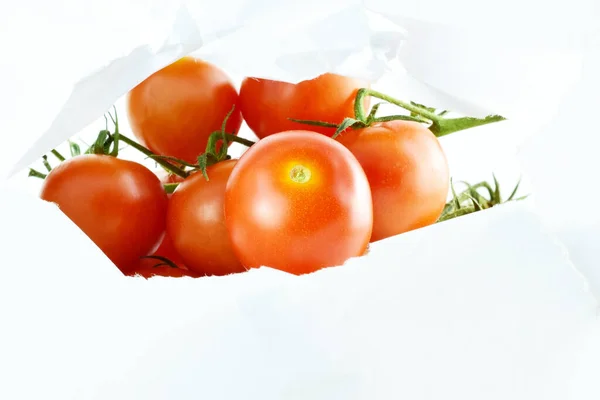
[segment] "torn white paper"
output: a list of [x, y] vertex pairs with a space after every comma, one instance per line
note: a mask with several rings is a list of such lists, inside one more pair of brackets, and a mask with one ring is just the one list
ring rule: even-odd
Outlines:
[[[320, 73], [330, 71], [376, 80], [388, 70], [388, 63], [398, 57], [408, 72], [442, 98], [446, 107], [468, 113], [505, 113], [507, 117], [522, 118], [522, 109], [536, 104], [533, 114], [551, 109], [571, 82], [579, 66], [577, 43], [554, 45], [555, 34], [544, 40], [544, 31], [555, 32], [547, 23], [536, 31], [536, 42], [544, 47], [523, 46], [519, 35], [527, 36], [526, 31], [519, 31], [505, 38], [498, 35], [498, 27], [487, 29], [479, 24], [477, 30], [445, 26], [412, 19], [410, 6], [403, 15], [404, 2], [364, 2], [356, 0], [314, 0], [297, 5], [266, 0], [250, 3], [239, 1], [193, 2], [176, 9], [177, 4], [162, 2], [124, 4], [122, 9], [131, 19], [132, 29], [125, 31], [122, 19], [100, 18], [86, 19], [81, 12], [68, 15], [67, 8], [47, 11], [39, 29], [60, 24], [69, 35], [77, 32], [77, 58], [98, 60], [98, 48], [105, 56], [94, 73], [87, 62], [58, 75], [43, 75], [39, 82], [51, 81], [42, 92], [34, 87], [27, 88], [28, 97], [35, 97], [36, 117], [19, 112], [9, 116], [7, 124], [14, 137], [7, 143], [15, 152], [3, 159], [0, 169], [14, 174], [88, 125], [129, 89], [162, 66], [188, 53], [193, 53], [217, 64], [229, 72], [293, 81], [311, 78]], [[119, 23], [118, 35], [108, 35], [104, 44], [85, 46], [85, 41], [96, 31], [111, 30], [113, 23]], [[56, 46], [51, 40], [62, 39], [64, 45], [73, 42], [50, 33], [37, 39], [43, 47]], [[22, 28], [9, 24], [5, 37], [13, 37]], [[49, 71], [60, 73], [62, 64], [49, 60]], [[452, 22], [462, 11], [446, 11], [446, 22]], [[19, 70], [13, 70], [11, 80], [26, 79]], [[166, 29], [167, 21], [172, 24], [170, 34]], [[77, 28], [83, 23], [87, 24], [85, 31]], [[150, 29], [157, 20], [161, 21], [154, 30]], [[33, 62], [34, 58], [27, 56], [25, 62]], [[113, 42], [122, 43], [112, 50]], [[22, 17], [29, 14], [20, 10]], [[511, 24], [507, 15], [506, 26]], [[24, 88], [16, 86], [14, 92]]]
[[[335, 399], [386, 400], [390, 398], [490, 400], [567, 399], [579, 364], [581, 344], [596, 317], [597, 303], [586, 288], [586, 282], [567, 259], [562, 246], [544, 232], [543, 227], [525, 203], [510, 204], [377, 243], [368, 257], [349, 261], [347, 265], [298, 278], [266, 268], [228, 277], [200, 279], [122, 279], [76, 234], [75, 228], [48, 210], [48, 206], [32, 199], [2, 198], [2, 207], [29, 206], [32, 215], [3, 243], [22, 255], [19, 263], [8, 267], [0, 284], [2, 332], [0, 373], [6, 378], [0, 386], [0, 398], [173, 399]], [[42, 216], [60, 235], [40, 231], [34, 218]], [[17, 215], [4, 222], [17, 227]], [[28, 250], [33, 241], [37, 251]], [[66, 250], [65, 241], [75, 246]]]

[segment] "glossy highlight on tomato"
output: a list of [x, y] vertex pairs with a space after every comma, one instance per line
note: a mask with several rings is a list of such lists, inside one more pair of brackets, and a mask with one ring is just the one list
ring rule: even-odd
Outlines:
[[188, 56], [156, 72], [130, 91], [127, 97], [127, 108], [130, 126], [135, 136], [141, 144], [160, 155], [176, 157], [194, 164], [199, 156], [205, 151], [208, 138], [212, 132], [220, 130], [223, 122], [232, 109], [234, 109], [227, 121], [226, 128], [227, 133], [237, 134], [242, 122], [241, 113], [238, 106], [238, 93], [230, 78], [221, 70], [210, 63]]
[[207, 168], [208, 182], [201, 172], [195, 172], [183, 181], [177, 188], [170, 199], [167, 217], [167, 235], [172, 239], [174, 248], [181, 257], [188, 269], [200, 275], [215, 275], [219, 276], [246, 271], [234, 253], [224, 219], [224, 201], [226, 184], [237, 160], [225, 160]]
[[[364, 81], [330, 73], [326, 73], [313, 79], [300, 82], [296, 84], [279, 81], [249, 77], [244, 79], [240, 88], [240, 108], [245, 121], [253, 132], [260, 138], [264, 138], [275, 133], [290, 130], [309, 130], [332, 136], [335, 132], [335, 128], [316, 126], [309, 126], [289, 120], [289, 118], [304, 120], [314, 120], [333, 123], [340, 123], [345, 117], [354, 117], [354, 101], [358, 89], [370, 86]], [[368, 107], [369, 99], [365, 97], [364, 107]]]
[[325, 267], [341, 265], [350, 258], [364, 254], [371, 236], [373, 219], [371, 194], [367, 179], [359, 163], [350, 151], [331, 138], [312, 131], [289, 131], [272, 135], [260, 141], [244, 153], [233, 170], [227, 184], [225, 199], [225, 219], [235, 253], [243, 265], [249, 268], [267, 266], [295, 274], [303, 274], [313, 272]]
[[156, 175], [140, 164], [106, 155], [80, 155], [62, 162], [49, 173], [42, 186], [40, 196], [44, 200], [56, 203], [62, 212], [74, 222], [107, 256], [122, 272], [127, 273], [138, 263], [140, 258], [154, 251], [160, 243], [164, 234], [168, 199], [161, 183]]
[[446, 157], [437, 137], [423, 125], [415, 122], [397, 120], [376, 124], [363, 129], [349, 130], [338, 136], [337, 140], [349, 149], [359, 161], [369, 181], [373, 200], [374, 223], [371, 241], [374, 242], [435, 223], [440, 216], [446, 203], [450, 181], [449, 168]]

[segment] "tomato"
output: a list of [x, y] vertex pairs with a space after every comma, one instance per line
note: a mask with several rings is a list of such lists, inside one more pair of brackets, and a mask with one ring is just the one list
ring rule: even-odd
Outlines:
[[372, 238], [373, 242], [432, 224], [439, 218], [445, 205], [449, 188], [449, 168], [445, 154], [438, 140], [431, 131], [419, 123], [407, 121], [392, 121], [374, 125], [363, 129], [350, 130], [337, 137], [338, 141], [346, 146], [359, 161], [369, 181], [372, 193], [374, 218]]
[[[254, 78], [245, 78], [241, 85], [239, 102], [242, 114], [250, 129], [260, 138], [264, 138], [272, 134], [289, 130], [309, 130], [332, 136], [335, 132], [335, 128], [328, 128], [297, 123], [289, 120], [288, 118], [339, 123], [346, 117], [354, 117], [354, 99], [359, 88], [368, 87], [368, 83], [363, 81], [330, 73], [326, 73], [315, 78], [294, 84], [286, 82]], [[369, 99], [366, 95], [364, 105], [368, 107]]]
[[179, 268], [174, 268], [168, 265], [163, 265], [157, 266], [155, 265], [164, 263], [160, 260], [151, 258], [142, 258], [136, 267], [127, 274], [131, 276], [140, 275], [146, 278], [149, 278], [153, 276], [176, 277], [182, 277], [186, 276], [193, 277], [198, 277], [199, 275], [192, 272], [185, 266], [181, 257], [174, 248], [172, 241], [168, 235], [165, 235], [159, 247], [152, 255], [165, 257], [174, 263]]
[[106, 255], [124, 274], [138, 262], [139, 258], [152, 252], [159, 244], [165, 232], [165, 223], [168, 201], [167, 196], [157, 176], [140, 164], [106, 155], [81, 155], [62, 162], [49, 173], [42, 186], [40, 197], [44, 200], [56, 203], [62, 212], [74, 222]]
[[[162, 261], [154, 258], [141, 258], [137, 264], [127, 275], [132, 276], [139, 275], [148, 278], [153, 276], [176, 277], [181, 277], [185, 276], [194, 277], [200, 276], [188, 270], [181, 257], [176, 250], [173, 245], [171, 238], [165, 234], [157, 250], [150, 255], [164, 257], [173, 262], [178, 268], [167, 265], [163, 265], [157, 266], [157, 264], [162, 264]], [[175, 174], [168, 173], [164, 170], [160, 170], [156, 173], [162, 184], [179, 183], [185, 179]], [[166, 194], [170, 198], [173, 194]]]
[[237, 106], [238, 98], [237, 90], [227, 75], [214, 65], [192, 57], [186, 57], [156, 72], [130, 91], [127, 97], [127, 108], [129, 120], [132, 131], [139, 142], [157, 154], [176, 157], [191, 163], [196, 162], [198, 156], [205, 152], [208, 138], [212, 132], [220, 130], [224, 119], [234, 106], [236, 107], [227, 122], [226, 129], [228, 133], [237, 134], [242, 122], [240, 110]]
[[266, 266], [298, 275], [313, 272], [325, 267], [340, 265], [350, 258], [361, 256], [366, 250], [371, 235], [373, 219], [371, 194], [367, 179], [360, 165], [352, 153], [334, 140], [318, 133], [307, 131], [289, 131], [273, 135], [259, 141], [244, 153], [233, 170], [227, 184], [225, 198], [225, 216], [234, 251], [244, 266], [251, 268]]
[[224, 220], [224, 200], [226, 183], [237, 160], [227, 160], [208, 167], [207, 172], [209, 178], [208, 182], [202, 173], [197, 172], [189, 176], [177, 187], [170, 200], [167, 216], [167, 235], [171, 237], [175, 248], [182, 258], [184, 263], [190, 270], [202, 275], [224, 275], [246, 271], [234, 254]]

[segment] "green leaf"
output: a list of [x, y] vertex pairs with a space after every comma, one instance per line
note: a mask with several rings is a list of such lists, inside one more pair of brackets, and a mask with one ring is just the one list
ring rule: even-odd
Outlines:
[[96, 140], [85, 153], [88, 154], [105, 154], [105, 144], [108, 139], [110, 135], [109, 131], [105, 129], [106, 130], [101, 130], [98, 135]]
[[491, 174], [493, 175], [494, 185], [495, 186], [494, 193], [492, 201], [496, 204], [500, 204], [502, 203], [502, 199], [500, 189], [500, 185], [495, 174]]
[[36, 170], [32, 168], [30, 168], [28, 175], [28, 177], [34, 177], [42, 179], [44, 179], [48, 176], [47, 175]]
[[456, 218], [462, 216], [475, 212], [474, 208], [472, 207], [466, 207], [456, 210], [454, 210], [451, 212], [439, 218], [437, 222], [441, 222]]
[[511, 194], [507, 200], [508, 201], [512, 201], [517, 192], [521, 182], [521, 180], [520, 178], [516, 185]]
[[179, 185], [179, 183], [164, 183], [163, 186], [167, 194], [171, 194], [174, 193], [174, 192]]
[[354, 127], [364, 127], [365, 125], [364, 123], [358, 120], [351, 118], [345, 118], [339, 126], [336, 131], [332, 136], [333, 139], [337, 138], [342, 132], [349, 128]]
[[438, 137], [444, 136], [455, 132], [505, 120], [504, 117], [497, 115], [491, 115], [482, 119], [471, 117], [449, 118], [440, 118], [434, 121], [433, 122], [429, 129]]
[[483, 208], [481, 204], [473, 197], [469, 196], [469, 199], [472, 201], [473, 207], [475, 211], [479, 211], [483, 210]]
[[461, 209], [461, 205], [457, 195], [455, 189], [452, 178], [450, 181], [450, 184], [453, 197], [452, 203], [454, 208], [457, 210], [459, 210]]
[[71, 157], [75, 157], [80, 155], [81, 153], [81, 149], [79, 145], [69, 140], [68, 142], [69, 144], [70, 151]]
[[381, 105], [386, 103], [377, 103], [373, 105], [369, 114], [367, 117], [367, 124], [371, 123], [376, 117], [375, 117], [378, 110]]

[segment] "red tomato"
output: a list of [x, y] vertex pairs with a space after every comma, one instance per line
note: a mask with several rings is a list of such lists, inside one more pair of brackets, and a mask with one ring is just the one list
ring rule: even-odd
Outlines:
[[185, 266], [181, 257], [174, 248], [172, 241], [168, 235], [165, 235], [159, 247], [152, 255], [165, 257], [174, 263], [179, 268], [174, 268], [168, 265], [163, 265], [156, 267], [157, 264], [163, 264], [161, 260], [149, 258], [142, 258], [136, 267], [127, 274], [131, 276], [140, 275], [146, 278], [149, 278], [153, 276], [176, 277], [181, 277], [185, 276], [194, 277], [200, 276], [188, 270]]
[[137, 163], [105, 155], [82, 155], [64, 161], [49, 173], [42, 186], [40, 197], [47, 201], [56, 203], [63, 212], [100, 248], [115, 265], [125, 273], [138, 262], [139, 258], [152, 252], [159, 244], [165, 232], [165, 221], [168, 199], [160, 181], [149, 169]]
[[419, 123], [406, 121], [394, 121], [378, 124], [364, 129], [350, 130], [338, 136], [337, 140], [346, 146], [359, 161], [369, 180], [373, 199], [374, 224], [371, 241], [373, 242], [432, 224], [439, 218], [445, 205], [449, 188], [449, 169], [445, 154], [438, 140], [431, 131]]
[[[296, 84], [285, 82], [254, 78], [247, 78], [243, 80], [240, 90], [239, 103], [244, 119], [250, 128], [260, 139], [275, 133], [290, 130], [301, 130], [308, 129], [331, 136], [335, 133], [335, 128], [328, 128], [297, 123], [289, 120], [288, 118], [339, 123], [346, 117], [354, 117], [354, 100], [358, 89], [370, 86], [366, 82], [330, 73], [326, 73], [314, 79], [300, 82]], [[365, 97], [364, 106], [368, 105], [368, 97]]]
[[174, 268], [170, 266], [166, 265], [161, 265], [157, 267], [154, 266], [162, 262], [158, 260], [150, 260], [152, 264], [141, 266], [126, 274], [133, 277], [138, 276], [148, 279], [156, 276], [173, 278], [188, 277], [197, 278], [201, 276], [195, 274], [183, 267]]
[[216, 164], [207, 168], [208, 182], [202, 173], [194, 173], [187, 178], [177, 187], [170, 200], [167, 216], [167, 235], [172, 238], [174, 247], [181, 256], [188, 269], [202, 275], [225, 275], [245, 271], [245, 269], [234, 255], [224, 219], [223, 205], [227, 180], [237, 160], [228, 160]]
[[[171, 238], [165, 234], [158, 249], [151, 254], [153, 256], [159, 256], [164, 257], [173, 262], [179, 268], [174, 268], [168, 265], [155, 266], [164, 263], [160, 260], [152, 258], [141, 258], [137, 264], [127, 275], [132, 276], [139, 275], [148, 278], [153, 276], [174, 277], [181, 277], [185, 276], [194, 277], [200, 276], [188, 270], [181, 257], [177, 252], [173, 245]], [[185, 179], [175, 174], [171, 174], [164, 170], [160, 170], [156, 173], [162, 183], [179, 183]], [[170, 198], [173, 194], [166, 194]]]
[[227, 132], [237, 134], [242, 122], [241, 113], [237, 106], [238, 94], [233, 84], [225, 73], [211, 64], [191, 57], [186, 57], [156, 72], [129, 92], [127, 99], [129, 121], [133, 132], [139, 142], [157, 154], [175, 157], [193, 163], [197, 161], [197, 157], [205, 151], [208, 138], [212, 132], [220, 130], [223, 121], [234, 105], [237, 105], [226, 125]]
[[244, 153], [234, 168], [227, 185], [225, 199], [225, 215], [234, 250], [242, 264], [248, 268], [266, 266], [297, 274], [310, 273], [325, 267], [340, 265], [350, 258], [361, 256], [366, 250], [371, 234], [373, 220], [371, 195], [367, 179], [357, 160], [347, 149], [331, 138], [309, 131], [287, 131], [262, 139]]

